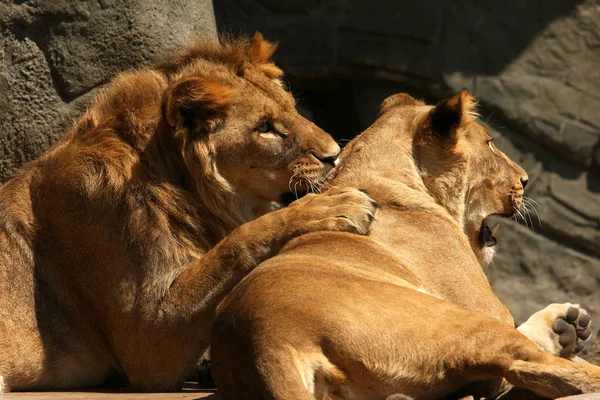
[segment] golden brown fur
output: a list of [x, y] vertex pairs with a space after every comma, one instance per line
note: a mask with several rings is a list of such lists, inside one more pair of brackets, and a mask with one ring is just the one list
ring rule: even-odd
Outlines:
[[[492, 291], [479, 263], [487, 257], [479, 239], [485, 217], [494, 214], [512, 215], [520, 206], [527, 174], [493, 145], [485, 127], [478, 123], [473, 110], [474, 99], [465, 91], [431, 108], [407, 95], [396, 95], [384, 101], [380, 118], [345, 149], [331, 183], [365, 188], [381, 206], [368, 237], [338, 233], [311, 233], [292, 240], [278, 255], [262, 263], [233, 290], [219, 307], [212, 337], [213, 375], [225, 399], [383, 399], [396, 394], [419, 399], [442, 399], [461, 389], [468, 394], [475, 394], [474, 384], [483, 380], [478, 393], [492, 398], [510, 383], [550, 397], [600, 390], [600, 367], [572, 362], [543, 351], [514, 327], [512, 316]], [[554, 305], [529, 322], [531, 328], [556, 337], [551, 327], [558, 315], [565, 317], [570, 305]]]
[[371, 200], [358, 190], [335, 188], [320, 196], [310, 196], [287, 208], [269, 213], [292, 184], [300, 189], [325, 179], [340, 151], [330, 136], [296, 113], [293, 99], [278, 81], [282, 71], [269, 61], [275, 47], [257, 34], [251, 39], [228, 40], [220, 44], [203, 40], [155, 67], [126, 72], [117, 76], [64, 138], [0, 190], [0, 378], [11, 390], [72, 388], [108, 384], [145, 390], [178, 388], [207, 347], [214, 309], [226, 293], [260, 262], [277, 252], [287, 241], [304, 232], [334, 230], [366, 233], [374, 208]]

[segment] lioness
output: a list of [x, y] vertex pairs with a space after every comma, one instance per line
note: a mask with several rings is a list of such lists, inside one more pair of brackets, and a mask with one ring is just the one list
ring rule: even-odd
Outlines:
[[209, 335], [215, 307], [237, 282], [259, 263], [277, 252], [288, 240], [302, 233], [324, 230], [366, 233], [374, 212], [373, 202], [364, 194], [354, 189], [333, 188], [323, 196], [303, 199], [289, 207], [252, 220], [270, 210], [290, 186], [299, 188], [324, 180], [341, 152], [332, 138], [296, 112], [294, 100], [280, 82], [281, 71], [269, 59], [275, 48], [258, 34], [251, 39], [230, 40], [219, 44], [203, 40], [155, 67], [118, 75], [64, 138], [0, 190], [0, 379], [12, 390], [74, 388], [111, 384], [145, 390], [178, 389], [209, 343]]
[[495, 146], [485, 127], [477, 122], [473, 109], [475, 101], [466, 90], [431, 107], [404, 94], [392, 96], [383, 103], [380, 119], [346, 147], [330, 183], [366, 188], [371, 197], [381, 204], [369, 237], [339, 233], [311, 233], [290, 241], [278, 255], [261, 264], [236, 287], [219, 307], [213, 328], [212, 351], [213, 375], [225, 399], [382, 399], [397, 394], [422, 399], [441, 399], [477, 381], [488, 398], [498, 394], [508, 383], [551, 397], [600, 390], [600, 367], [561, 358], [550, 352], [573, 358], [590, 332], [588, 314], [569, 304], [551, 305], [524, 324], [523, 332], [534, 331], [531, 340], [514, 327], [513, 318], [491, 289], [481, 267], [496, 240], [483, 219], [494, 214], [510, 216], [520, 208], [528, 174]]

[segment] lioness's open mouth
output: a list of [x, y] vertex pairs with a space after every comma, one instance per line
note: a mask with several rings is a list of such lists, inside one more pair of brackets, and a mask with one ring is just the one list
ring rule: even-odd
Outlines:
[[484, 219], [481, 226], [479, 236], [479, 242], [482, 247], [492, 247], [497, 244], [497, 240], [495, 235], [499, 227], [499, 223], [497, 223], [491, 227], [489, 227], [485, 219]]

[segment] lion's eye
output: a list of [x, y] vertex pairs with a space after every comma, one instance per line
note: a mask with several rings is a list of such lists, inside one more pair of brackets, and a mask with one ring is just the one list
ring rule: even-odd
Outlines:
[[265, 133], [273, 130], [272, 124], [268, 121], [263, 121], [256, 128], [259, 133]]

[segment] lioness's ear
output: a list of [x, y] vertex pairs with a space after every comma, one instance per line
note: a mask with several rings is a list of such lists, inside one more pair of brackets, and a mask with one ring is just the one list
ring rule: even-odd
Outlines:
[[256, 32], [250, 41], [249, 54], [250, 62], [261, 72], [271, 79], [277, 79], [283, 75], [283, 71], [272, 62], [270, 60], [277, 48], [277, 44], [266, 41], [261, 33]]
[[476, 102], [472, 95], [464, 88], [461, 92], [451, 98], [440, 101], [431, 111], [429, 116], [431, 128], [434, 134], [440, 137], [451, 139], [455, 144], [458, 139], [458, 130], [460, 126], [475, 118], [476, 114], [475, 110], [476, 106]]
[[191, 130], [200, 124], [207, 126], [210, 122], [224, 113], [231, 104], [234, 96], [235, 90], [226, 84], [200, 77], [192, 77], [183, 79], [174, 83], [172, 87], [168, 90], [166, 98], [166, 118], [169, 125], [175, 128], [179, 123]]
[[388, 97], [382, 102], [379, 115], [382, 115], [387, 112], [393, 108], [401, 106], [421, 106], [426, 104], [421, 101], [417, 100], [408, 94], [404, 93], [398, 93]]

